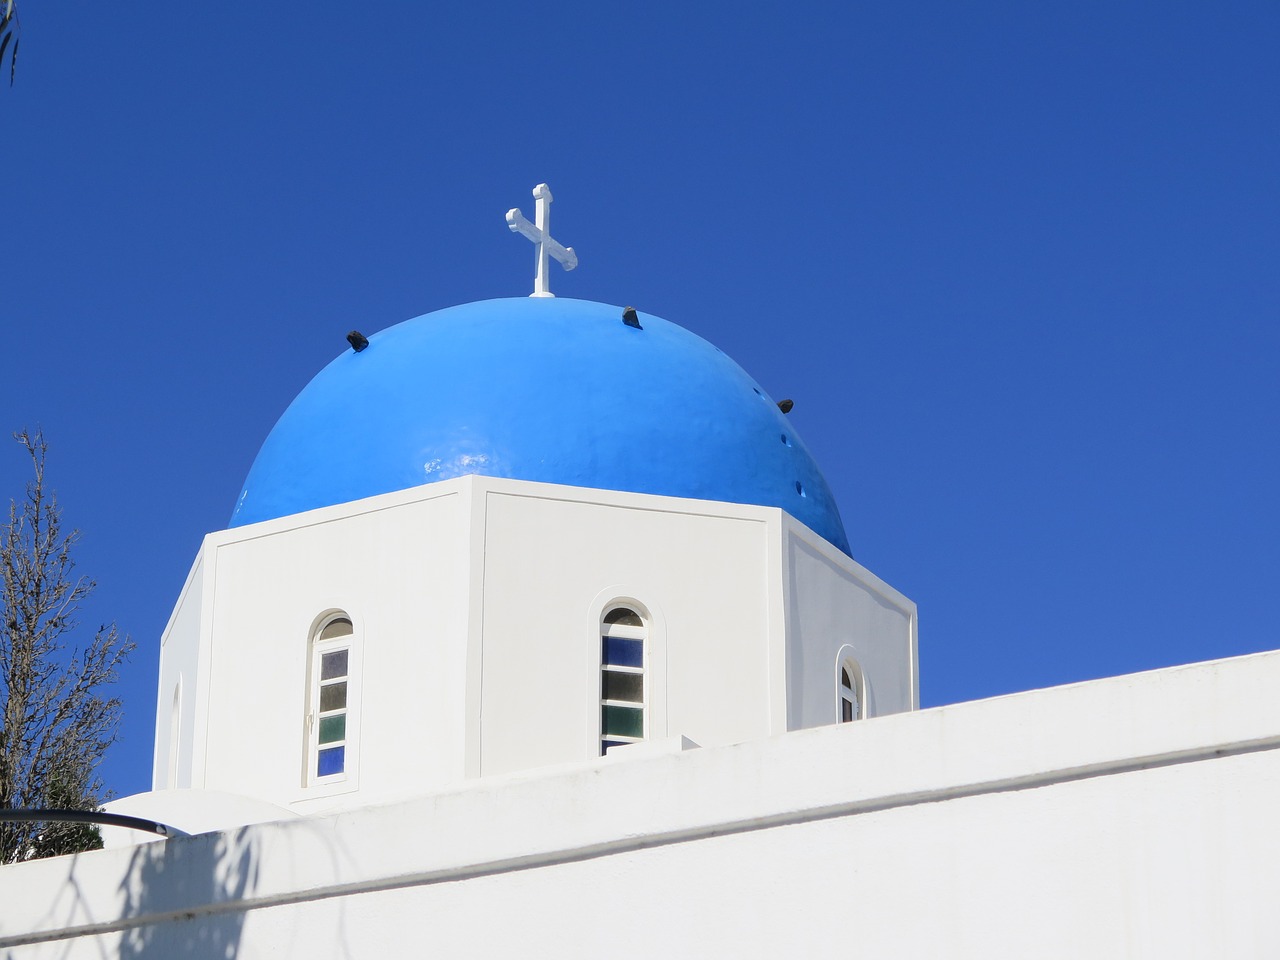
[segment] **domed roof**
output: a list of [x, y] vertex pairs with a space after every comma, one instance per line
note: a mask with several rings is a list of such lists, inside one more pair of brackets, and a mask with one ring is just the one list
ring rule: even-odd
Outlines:
[[469, 474], [782, 508], [848, 554], [848, 544], [835, 502], [813, 458], [777, 406], [745, 371], [707, 341], [659, 317], [639, 313], [642, 330], [623, 324], [621, 307], [561, 298], [518, 298], [471, 303], [427, 314], [373, 334], [363, 352], [346, 351], [317, 374], [290, 405], [266, 439], [250, 471], [229, 524], [233, 527]]

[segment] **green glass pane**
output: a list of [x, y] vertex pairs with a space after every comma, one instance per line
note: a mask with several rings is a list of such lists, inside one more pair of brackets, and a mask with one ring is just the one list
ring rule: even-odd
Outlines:
[[346, 714], [322, 718], [319, 724], [319, 744], [326, 744], [345, 740]]
[[602, 733], [605, 735], [633, 737], [639, 738], [643, 737], [643, 710], [639, 708], [616, 706], [602, 706]]
[[602, 699], [609, 700], [618, 700], [639, 703], [643, 702], [643, 674], [621, 673], [607, 670], [602, 673]]
[[323, 686], [320, 690], [320, 713], [345, 708], [347, 703], [347, 683], [344, 681]]

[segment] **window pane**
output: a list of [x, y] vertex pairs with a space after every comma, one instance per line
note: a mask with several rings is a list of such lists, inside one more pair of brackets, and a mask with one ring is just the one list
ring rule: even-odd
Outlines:
[[345, 740], [346, 714], [341, 714], [334, 716], [322, 718], [319, 724], [319, 744], [325, 744]]
[[842, 722], [849, 722], [854, 720], [854, 704], [848, 699], [842, 698], [841, 702], [842, 716]]
[[619, 700], [639, 703], [643, 703], [643, 674], [625, 674], [606, 670], [602, 674], [602, 699], [609, 700]]
[[639, 708], [616, 706], [602, 706], [602, 733], [606, 735], [637, 737], [643, 737], [643, 710]]
[[627, 608], [616, 608], [608, 613], [604, 618], [604, 624], [617, 624], [633, 626], [643, 626], [643, 621], [635, 612]]
[[351, 621], [344, 618], [338, 618], [328, 623], [323, 629], [320, 634], [319, 639], [324, 640], [352, 634], [353, 630]]
[[608, 740], [602, 740], [602, 755], [607, 754], [610, 749], [614, 747], [625, 746], [627, 742]]
[[602, 660], [603, 664], [639, 667], [643, 667], [643, 642], [638, 640], [610, 637], [602, 637]]
[[841, 668], [841, 682], [843, 686], [852, 689], [853, 684], [852, 683], [847, 668]]
[[345, 708], [347, 703], [347, 684], [344, 680], [337, 683], [327, 685], [320, 687], [320, 712], [326, 712]]
[[319, 750], [317, 758], [317, 776], [321, 777], [343, 773], [345, 768], [345, 746]]
[[348, 676], [348, 650], [344, 649], [323, 654], [321, 662], [321, 679], [326, 680], [338, 677]]

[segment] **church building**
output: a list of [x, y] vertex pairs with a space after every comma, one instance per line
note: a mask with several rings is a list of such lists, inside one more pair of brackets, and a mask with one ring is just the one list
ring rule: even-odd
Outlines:
[[471, 303], [406, 321], [338, 357], [301, 392], [267, 438], [249, 474], [227, 530], [207, 535], [163, 639], [155, 786], [238, 792], [303, 813], [367, 805], [491, 776], [624, 753], [638, 743], [683, 737], [706, 747], [916, 708], [915, 605], [851, 559], [836, 505], [817, 465], [779, 407], [748, 374], [712, 345], [668, 320], [624, 308], [547, 296]]
[[572, 269], [578, 257], [550, 236], [550, 189], [537, 187], [535, 223], [510, 210], [507, 225], [536, 244], [534, 295], [445, 308], [351, 341], [300, 393], [261, 445], [226, 528], [206, 535], [161, 638], [153, 790], [108, 807], [174, 827], [169, 839], [110, 828], [105, 850], [0, 869], [0, 958], [417, 956], [650, 957], [859, 955], [909, 957], [1259, 957], [1280, 955], [1271, 893], [1280, 877], [1280, 834], [1271, 805], [1280, 793], [1280, 653], [1269, 653], [920, 711], [915, 604], [857, 562], [824, 476], [776, 398], [710, 342], [642, 309], [552, 297], [550, 262]]

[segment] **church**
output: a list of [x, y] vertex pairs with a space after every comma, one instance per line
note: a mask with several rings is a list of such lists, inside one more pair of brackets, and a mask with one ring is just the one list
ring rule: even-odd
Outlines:
[[261, 445], [226, 528], [206, 535], [161, 638], [153, 790], [108, 807], [172, 827], [167, 839], [107, 827], [103, 851], [0, 868], [0, 957], [609, 956], [916, 956], [1179, 957], [1280, 955], [1271, 893], [1280, 879], [1280, 831], [1270, 805], [1280, 793], [1280, 653], [1267, 653], [925, 710], [919, 709], [916, 604], [857, 562], [824, 475], [776, 399], [712, 343], [643, 309], [558, 298], [550, 293], [551, 262], [573, 269], [578, 256], [551, 237], [549, 188], [535, 188], [535, 222], [511, 209], [507, 226], [536, 245], [533, 295], [443, 308], [365, 337], [361, 333], [302, 390]]

